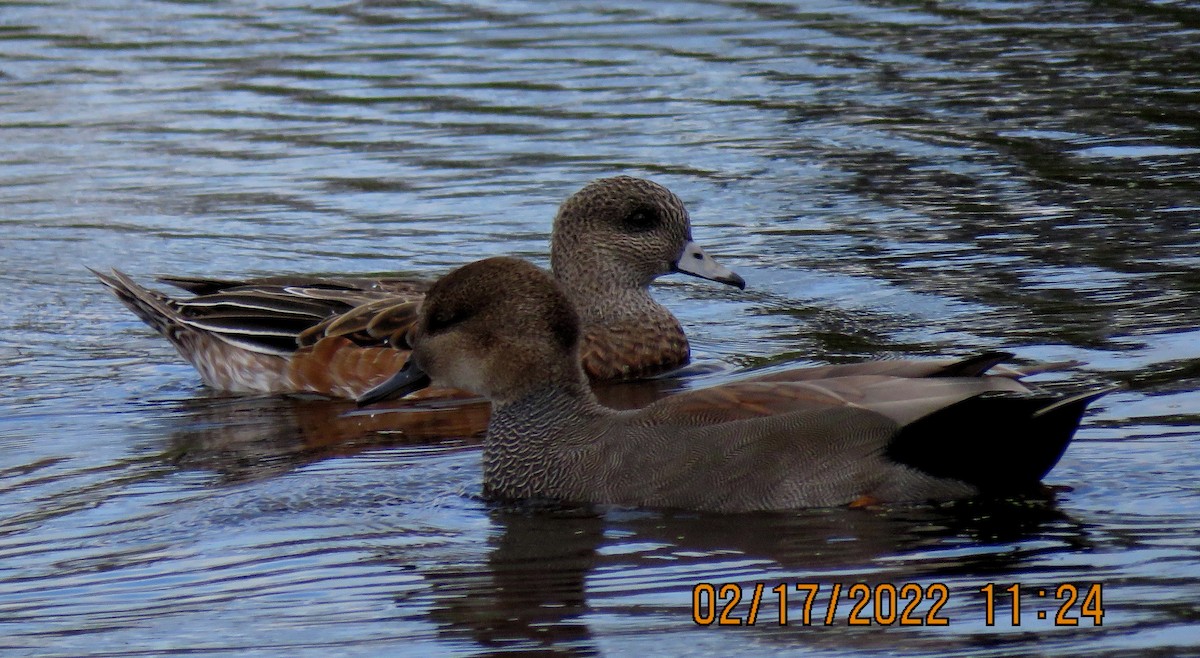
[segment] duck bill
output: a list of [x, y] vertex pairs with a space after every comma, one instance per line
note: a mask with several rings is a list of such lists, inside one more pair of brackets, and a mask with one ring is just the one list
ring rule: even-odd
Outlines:
[[707, 254], [699, 245], [692, 241], [688, 241], [685, 245], [683, 252], [673, 265], [674, 271], [734, 286], [740, 289], [745, 289], [745, 280], [730, 269], [720, 264]]
[[416, 364], [414, 359], [410, 357], [404, 366], [393, 376], [359, 396], [356, 401], [358, 406], [364, 406], [392, 398], [398, 398], [428, 387], [431, 383], [430, 377]]

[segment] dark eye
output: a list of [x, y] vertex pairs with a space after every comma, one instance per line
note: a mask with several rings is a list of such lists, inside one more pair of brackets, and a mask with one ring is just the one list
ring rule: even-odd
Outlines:
[[427, 316], [425, 327], [425, 333], [430, 334], [434, 334], [445, 330], [467, 319], [469, 313], [464, 308], [448, 308], [444, 307], [435, 310]]
[[631, 210], [623, 219], [623, 223], [626, 228], [633, 231], [648, 231], [658, 226], [661, 220], [660, 214], [657, 209], [651, 206], [638, 206]]

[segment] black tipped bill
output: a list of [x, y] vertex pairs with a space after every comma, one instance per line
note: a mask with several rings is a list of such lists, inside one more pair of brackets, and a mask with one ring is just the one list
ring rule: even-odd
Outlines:
[[431, 380], [429, 376], [415, 364], [415, 359], [410, 357], [404, 366], [394, 375], [385, 381], [367, 391], [356, 399], [357, 405], [361, 407], [388, 399], [401, 397], [430, 386]]
[[688, 241], [685, 245], [683, 252], [674, 264], [675, 271], [733, 286], [744, 290], [746, 285], [744, 279], [730, 269], [720, 264], [707, 254], [699, 245], [692, 241]]

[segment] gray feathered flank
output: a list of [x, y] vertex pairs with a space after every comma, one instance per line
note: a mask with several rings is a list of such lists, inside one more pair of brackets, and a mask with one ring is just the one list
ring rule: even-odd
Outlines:
[[1087, 405], [1112, 387], [1067, 396], [1029, 387], [1014, 377], [985, 374], [1009, 355], [992, 351], [951, 363], [880, 362], [782, 372], [670, 396], [636, 411], [616, 411], [599, 405], [577, 361], [578, 341], [563, 341], [577, 321], [567, 296], [546, 273], [516, 258], [492, 258], [459, 268], [431, 286], [413, 329], [413, 372], [425, 371], [436, 385], [459, 387], [490, 397], [494, 409], [484, 448], [484, 487], [489, 496], [513, 499], [547, 499], [730, 512], [955, 499], [985, 492], [1013, 492], [1036, 485], [1061, 458]]

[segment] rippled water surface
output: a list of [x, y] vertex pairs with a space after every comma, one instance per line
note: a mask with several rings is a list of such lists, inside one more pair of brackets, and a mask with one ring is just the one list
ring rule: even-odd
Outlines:
[[[431, 655], [521, 650], [654, 655], [770, 653], [970, 655], [1200, 653], [1200, 73], [1200, 7], [1174, 2], [543, 2], [285, 3], [138, 2], [6, 3], [0, 6], [0, 474], [0, 650], [13, 654]], [[698, 282], [665, 279], [655, 292], [684, 322], [709, 382], [746, 367], [1006, 349], [1027, 360], [1081, 360], [1073, 376], [1126, 384], [1095, 405], [1041, 498], [928, 507], [718, 517], [634, 510], [536, 510], [499, 507], [481, 500], [478, 438], [389, 431], [388, 421], [329, 401], [222, 397], [206, 390], [190, 367], [96, 283], [83, 266], [119, 267], [146, 281], [155, 272], [206, 275], [387, 271], [430, 276], [479, 257], [512, 252], [544, 263], [550, 222], [558, 202], [591, 179], [621, 173], [655, 178], [689, 203], [697, 239], [750, 282], [746, 293]], [[848, 626], [849, 603], [823, 624], [832, 586], [946, 585], [945, 626]], [[747, 587], [732, 616], [746, 619], [755, 583], [767, 589], [754, 626], [696, 626], [692, 590], [699, 582]], [[1079, 626], [1055, 625], [1055, 587], [1102, 585], [1103, 626], [1071, 607]], [[787, 625], [779, 626], [775, 585], [821, 584], [808, 627], [793, 588]], [[1024, 586], [1020, 625], [1012, 626], [1006, 595], [989, 627], [981, 585]]]

